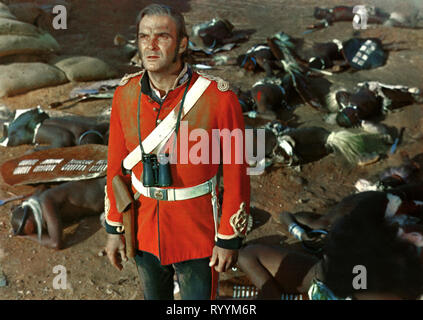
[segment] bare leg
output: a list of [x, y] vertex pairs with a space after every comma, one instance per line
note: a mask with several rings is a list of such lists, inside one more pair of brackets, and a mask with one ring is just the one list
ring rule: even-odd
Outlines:
[[282, 293], [294, 293], [298, 292], [298, 287], [302, 285], [304, 277], [314, 264], [318, 262], [318, 258], [311, 255], [293, 251], [285, 248], [277, 248], [261, 245], [251, 245], [240, 250], [239, 254], [238, 265], [244, 271], [254, 284], [260, 291], [259, 298], [268, 299], [280, 299]]

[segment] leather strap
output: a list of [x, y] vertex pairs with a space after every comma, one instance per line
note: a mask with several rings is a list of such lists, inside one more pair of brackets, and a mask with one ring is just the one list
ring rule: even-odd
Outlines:
[[[178, 108], [175, 107], [163, 121], [144, 139], [142, 143], [145, 153], [149, 153], [155, 149], [162, 141], [166, 140], [171, 136], [175, 129], [177, 120]], [[186, 98], [183, 108], [183, 113], [182, 117], [188, 113], [211, 83], [211, 81], [205, 78], [200, 76], [188, 92]], [[123, 167], [128, 170], [131, 170], [137, 163], [141, 161], [141, 149], [139, 145], [131, 151], [127, 157], [123, 160]]]

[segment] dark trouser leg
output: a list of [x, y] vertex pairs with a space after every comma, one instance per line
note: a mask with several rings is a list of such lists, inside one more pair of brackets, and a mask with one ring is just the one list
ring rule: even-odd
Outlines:
[[181, 298], [185, 300], [207, 300], [212, 298], [213, 283], [216, 279], [216, 274], [212, 276], [212, 270], [209, 266], [210, 259], [208, 257], [203, 259], [198, 259], [185, 261], [174, 264], [180, 287]]
[[174, 286], [173, 280], [174, 270], [172, 265], [163, 266], [157, 257], [147, 252], [138, 251], [135, 260], [140, 278], [142, 287], [144, 291], [144, 300], [174, 300], [173, 294]]

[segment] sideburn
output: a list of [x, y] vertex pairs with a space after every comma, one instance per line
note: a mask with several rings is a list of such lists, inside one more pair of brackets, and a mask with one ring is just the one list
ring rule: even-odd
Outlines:
[[175, 49], [174, 56], [172, 60], [172, 63], [176, 63], [178, 59], [179, 50], [182, 39], [181, 37], [178, 37], [178, 39]]

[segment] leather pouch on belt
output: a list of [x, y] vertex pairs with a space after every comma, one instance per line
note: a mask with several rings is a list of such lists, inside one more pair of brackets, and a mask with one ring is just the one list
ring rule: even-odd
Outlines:
[[133, 258], [135, 255], [135, 236], [134, 213], [134, 204], [132, 195], [126, 184], [121, 176], [118, 175], [113, 178], [112, 182], [112, 186], [115, 198], [116, 203], [116, 207], [118, 212], [122, 213], [123, 223], [125, 232], [124, 237], [125, 237], [126, 253], [129, 258]]

